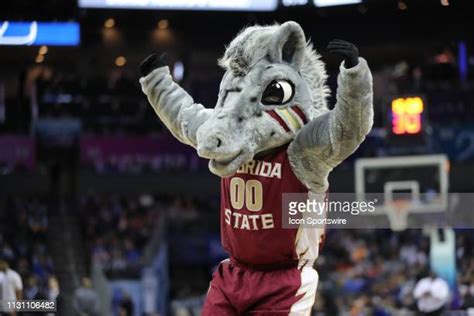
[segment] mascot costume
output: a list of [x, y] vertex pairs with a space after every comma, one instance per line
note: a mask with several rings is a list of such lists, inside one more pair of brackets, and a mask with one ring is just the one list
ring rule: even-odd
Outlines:
[[358, 50], [353, 44], [340, 40], [332, 40], [327, 51], [340, 54], [343, 58], [338, 79], [337, 102], [333, 110], [328, 110], [327, 99], [330, 92], [326, 84], [327, 74], [320, 56], [307, 41], [300, 25], [291, 21], [279, 25], [247, 27], [237, 35], [227, 48], [219, 63], [225, 70], [220, 86], [217, 104], [211, 110], [198, 103], [172, 80], [169, 70], [158, 55], [152, 54], [140, 65], [142, 89], [160, 119], [178, 140], [195, 148], [199, 156], [208, 159], [210, 171], [221, 178], [221, 235], [223, 247], [228, 251], [230, 258], [222, 262], [214, 273], [203, 309], [203, 315], [309, 315], [315, 299], [318, 275], [313, 266], [324, 231], [320, 229], [309, 228], [283, 229], [282, 224], [282, 193], [312, 193], [324, 195], [328, 188], [328, 176], [332, 169], [353, 153], [371, 129], [373, 118], [373, 104], [372, 77], [366, 61], [358, 56]]

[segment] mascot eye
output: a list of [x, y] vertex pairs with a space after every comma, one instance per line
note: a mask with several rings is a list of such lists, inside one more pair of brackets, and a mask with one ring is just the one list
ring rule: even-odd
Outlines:
[[262, 98], [262, 104], [267, 105], [280, 105], [285, 103], [289, 101], [294, 95], [294, 88], [293, 84], [285, 80], [274, 80], [268, 85], [263, 93]]

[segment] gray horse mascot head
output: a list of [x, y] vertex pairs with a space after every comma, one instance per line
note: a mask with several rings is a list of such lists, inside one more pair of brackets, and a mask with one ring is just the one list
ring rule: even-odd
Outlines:
[[219, 175], [231, 175], [243, 164], [253, 159], [255, 155], [272, 148], [278, 147], [291, 141], [305, 123], [327, 111], [326, 98], [329, 91], [325, 84], [327, 76], [319, 55], [306, 40], [304, 32], [296, 22], [287, 22], [281, 25], [265, 26], [254, 26], [246, 28], [231, 41], [219, 63], [226, 70], [220, 85], [219, 97], [212, 116], [197, 130], [197, 148], [199, 156], [210, 159], [210, 170]]

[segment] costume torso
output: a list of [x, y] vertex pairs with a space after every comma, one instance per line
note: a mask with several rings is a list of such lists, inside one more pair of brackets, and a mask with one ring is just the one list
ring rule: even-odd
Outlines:
[[[244, 165], [233, 175], [221, 180], [221, 231], [223, 247], [228, 251], [233, 259], [244, 264], [255, 267], [291, 265], [303, 258], [304, 254], [317, 255], [322, 230], [306, 229], [301, 231], [312, 231], [309, 240], [306, 233], [298, 233], [298, 229], [282, 229], [282, 193], [308, 193], [307, 187], [296, 178], [289, 163], [286, 145], [274, 152], [258, 160], [254, 160]], [[313, 249], [308, 252], [308, 247]]]

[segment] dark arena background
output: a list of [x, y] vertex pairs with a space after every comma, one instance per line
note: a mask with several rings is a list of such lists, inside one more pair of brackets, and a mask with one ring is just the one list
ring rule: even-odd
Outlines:
[[[354, 43], [373, 71], [375, 126], [357, 151], [330, 173], [330, 193], [379, 193], [392, 198], [380, 206], [380, 214], [368, 219], [386, 221], [385, 226], [350, 229], [328, 229], [316, 266], [320, 278], [312, 315], [419, 315], [420, 296], [413, 292], [420, 280], [434, 273], [449, 285], [449, 295], [438, 315], [474, 315], [474, 215], [474, 204], [461, 201], [473, 201], [474, 179], [474, 6], [471, 0], [68, 0], [4, 0], [0, 2], [0, 300], [7, 301], [7, 271], [16, 270], [22, 281], [15, 294], [17, 299], [55, 301], [57, 315], [199, 315], [216, 265], [228, 256], [220, 244], [220, 179], [208, 172], [207, 161], [198, 157], [195, 150], [178, 142], [159, 120], [139, 87], [139, 64], [151, 52], [167, 52], [167, 61], [174, 78], [198, 103], [214, 108], [223, 71], [216, 63], [230, 41], [244, 26], [294, 20], [300, 24], [326, 64], [331, 92], [329, 104], [334, 105], [340, 58], [326, 52], [327, 43], [336, 37]], [[462, 223], [410, 227], [413, 216], [439, 217], [441, 213], [463, 218]], [[14, 312], [0, 309], [0, 315], [51, 315], [55, 312]], [[407, 193], [404, 199], [394, 197], [396, 192]], [[414, 204], [419, 195], [428, 197]]]

